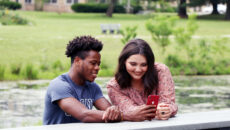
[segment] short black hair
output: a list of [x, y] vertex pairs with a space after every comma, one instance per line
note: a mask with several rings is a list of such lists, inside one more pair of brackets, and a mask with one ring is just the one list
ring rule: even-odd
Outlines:
[[71, 64], [72, 64], [76, 56], [81, 57], [79, 58], [84, 59], [87, 55], [88, 53], [87, 52], [91, 50], [93, 50], [99, 52], [102, 50], [103, 46], [102, 42], [90, 36], [82, 36], [78, 37], [75, 37], [71, 42], [70, 40], [68, 45], [67, 43], [66, 51], [65, 53], [67, 57], [71, 57]]

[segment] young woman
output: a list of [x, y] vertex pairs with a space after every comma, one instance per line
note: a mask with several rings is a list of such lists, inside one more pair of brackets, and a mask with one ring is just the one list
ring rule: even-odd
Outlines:
[[[138, 39], [130, 40], [123, 49], [119, 57], [119, 61], [117, 71], [114, 78], [107, 83], [108, 94], [112, 103], [118, 106], [123, 113], [123, 120], [133, 121], [137, 121], [150, 120], [154, 118], [161, 120], [166, 120], [173, 116], [177, 113], [178, 108], [175, 102], [175, 92], [174, 83], [170, 72], [167, 66], [159, 63], [155, 63], [154, 55], [149, 45], [144, 40]], [[148, 95], [159, 95], [159, 103], [157, 108], [152, 105], [146, 105]], [[156, 113], [154, 112], [156, 108]]]

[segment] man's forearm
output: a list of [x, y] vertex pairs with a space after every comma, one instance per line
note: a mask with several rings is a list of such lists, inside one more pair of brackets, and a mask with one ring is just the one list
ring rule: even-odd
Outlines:
[[83, 113], [83, 119], [80, 119], [81, 121], [86, 123], [93, 122], [104, 122], [104, 120], [102, 120], [102, 117], [104, 113], [104, 111], [96, 110], [85, 110]]

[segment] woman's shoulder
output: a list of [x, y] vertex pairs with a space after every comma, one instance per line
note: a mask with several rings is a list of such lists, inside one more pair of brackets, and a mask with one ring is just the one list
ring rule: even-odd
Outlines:
[[155, 63], [155, 67], [157, 71], [164, 71], [169, 69], [168, 66], [162, 63]]
[[107, 84], [107, 87], [119, 87], [119, 85], [116, 80], [114, 76]]

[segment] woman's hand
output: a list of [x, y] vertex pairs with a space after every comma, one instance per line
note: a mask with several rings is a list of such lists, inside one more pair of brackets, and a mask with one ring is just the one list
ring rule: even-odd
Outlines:
[[168, 104], [163, 103], [159, 103], [157, 108], [156, 115], [156, 119], [161, 120], [168, 120], [170, 118], [171, 114], [170, 108]]
[[124, 114], [130, 119], [127, 120], [134, 121], [139, 121], [150, 120], [154, 118], [155, 116], [156, 106], [154, 105], [143, 105], [139, 106], [135, 106], [135, 108], [131, 109], [133, 110]]
[[118, 107], [116, 106], [112, 106], [108, 108], [107, 108], [104, 113], [102, 119], [103, 120], [107, 123], [107, 122], [111, 122], [118, 121], [120, 119], [120, 115], [121, 113]]

